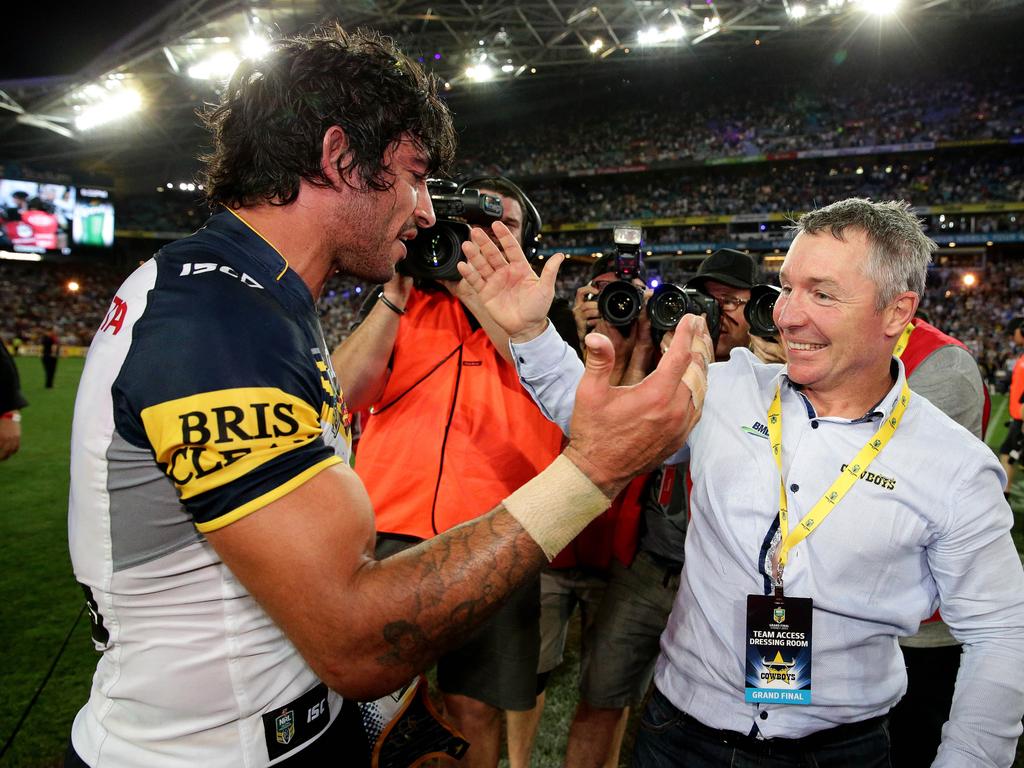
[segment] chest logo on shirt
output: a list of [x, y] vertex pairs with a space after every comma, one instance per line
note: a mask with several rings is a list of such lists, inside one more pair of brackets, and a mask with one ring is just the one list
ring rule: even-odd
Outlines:
[[754, 435], [765, 439], [769, 439], [769, 434], [768, 427], [758, 421], [751, 426], [744, 426], [740, 428], [748, 434]]
[[896, 479], [884, 476], [868, 471], [860, 471], [860, 465], [856, 465], [850, 466], [844, 463], [839, 470], [842, 472], [848, 471], [866, 482], [871, 483], [885, 490], [895, 490]]
[[279, 389], [266, 387], [225, 389], [185, 397], [148, 407], [141, 412], [142, 421], [157, 461], [179, 489], [183, 500], [234, 480], [266, 462], [315, 439], [321, 432], [320, 423], [312, 406], [301, 399]]

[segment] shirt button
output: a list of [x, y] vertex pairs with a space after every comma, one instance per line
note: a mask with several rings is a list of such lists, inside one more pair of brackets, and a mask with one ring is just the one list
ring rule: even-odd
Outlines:
[[790, 485], [790, 491], [795, 493], [799, 491], [799, 485], [795, 483], [794, 483]]
[[819, 422], [817, 420], [812, 420], [810, 423], [812, 428], [816, 430], [819, 426]]
[[765, 721], [768, 717], [768, 712], [764, 710], [762, 710], [759, 714], [759, 718]]

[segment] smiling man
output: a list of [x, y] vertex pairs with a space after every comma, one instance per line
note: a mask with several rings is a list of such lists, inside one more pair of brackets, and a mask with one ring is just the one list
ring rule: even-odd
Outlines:
[[[771, 768], [799, 765], [889, 767], [887, 713], [906, 691], [907, 677], [897, 642], [939, 608], [964, 651], [953, 704], [934, 766], [1011, 766], [1024, 712], [1024, 571], [1010, 536], [1012, 514], [1002, 495], [1003, 472], [989, 448], [908, 387], [903, 366], [892, 352], [918, 304], [933, 246], [906, 204], [848, 199], [802, 216], [782, 269], [782, 293], [775, 306], [775, 321], [789, 356], [789, 366], [763, 364], [746, 349], [734, 349], [728, 362], [712, 365], [703, 416], [688, 438], [693, 486], [683, 579], [661, 646], [653, 695], [640, 723], [634, 767], [756, 765]], [[508, 267], [476, 257], [463, 273], [510, 335], [522, 381], [552, 420], [567, 422], [581, 365], [537, 320], [538, 297], [525, 288], [514, 312], [508, 309], [508, 290], [498, 291]]]

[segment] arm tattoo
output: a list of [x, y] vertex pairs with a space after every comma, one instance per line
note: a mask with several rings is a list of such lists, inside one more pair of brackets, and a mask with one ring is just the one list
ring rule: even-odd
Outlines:
[[398, 596], [402, 617], [385, 623], [382, 633], [384, 652], [376, 658], [381, 667], [409, 669], [411, 674], [429, 664], [445, 651], [463, 641], [469, 633], [494, 613], [511, 593], [534, 577], [547, 562], [543, 552], [514, 519], [500, 507], [492, 512], [382, 562], [382, 574], [388, 572], [387, 582], [395, 585], [392, 595]]

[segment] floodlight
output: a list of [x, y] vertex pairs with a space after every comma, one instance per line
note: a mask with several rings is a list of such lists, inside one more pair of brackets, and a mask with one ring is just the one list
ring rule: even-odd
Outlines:
[[188, 69], [188, 76], [194, 79], [205, 80], [228, 80], [239, 64], [239, 60], [234, 53], [227, 51], [221, 51]]
[[603, 48], [604, 44], [602, 38], [596, 38], [589, 46], [589, 51], [592, 53], [596, 53]]
[[260, 35], [252, 34], [241, 43], [241, 50], [244, 58], [252, 60], [258, 60], [264, 57], [271, 49], [270, 41]]
[[799, 3], [789, 7], [789, 14], [792, 19], [797, 20], [805, 18], [808, 12], [807, 6]]
[[502, 65], [501, 70], [505, 73], [509, 73], [513, 72], [515, 68], [513, 64], [509, 63], [505, 63], [507, 64]]
[[900, 4], [900, 0], [861, 0], [861, 8], [867, 12], [880, 16], [889, 16], [894, 14], [898, 11]]
[[82, 110], [75, 118], [75, 125], [78, 130], [83, 131], [119, 119], [139, 110], [142, 105], [141, 95], [133, 89], [125, 88], [118, 92], [109, 95], [102, 100]]
[[476, 82], [486, 82], [494, 79], [494, 72], [491, 66], [484, 61], [476, 65], [468, 67], [465, 71], [466, 76], [470, 79]]

